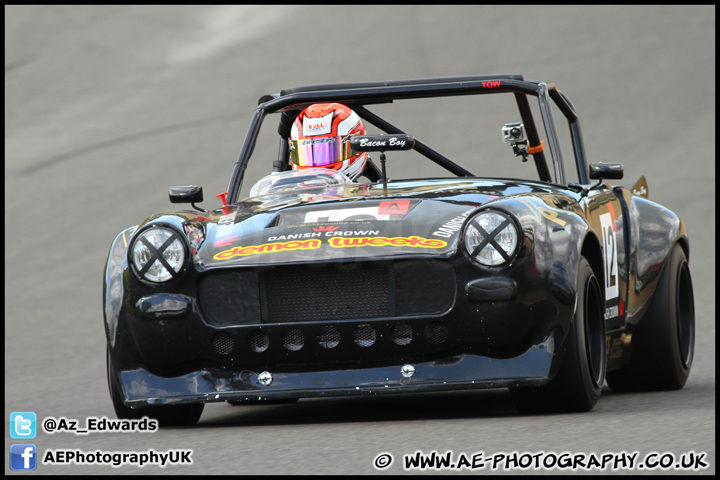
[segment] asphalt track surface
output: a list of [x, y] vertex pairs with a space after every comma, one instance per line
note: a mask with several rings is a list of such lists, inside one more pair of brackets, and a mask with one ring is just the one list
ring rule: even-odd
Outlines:
[[[13, 473], [8, 464], [10, 412], [34, 410], [39, 418], [115, 417], [106, 387], [102, 309], [102, 273], [107, 252], [117, 232], [169, 207], [168, 186], [194, 184], [204, 186], [207, 207], [216, 206], [215, 194], [224, 191], [258, 97], [292, 86], [322, 83], [522, 72], [529, 79], [553, 82], [572, 99], [580, 115], [589, 161], [624, 162], [626, 186], [645, 174], [651, 199], [677, 212], [687, 223], [691, 244], [690, 264], [695, 290], [697, 340], [694, 367], [685, 388], [675, 392], [616, 394], [606, 388], [595, 410], [582, 414], [525, 416], [514, 410], [507, 390], [406, 396], [305, 400], [295, 405], [236, 407], [225, 404], [208, 404], [198, 426], [145, 433], [39, 434], [33, 441], [41, 455], [59, 449], [112, 452], [192, 449], [192, 466], [38, 465], [36, 474], [348, 474], [403, 473], [403, 456], [417, 451], [492, 456], [498, 453], [639, 453], [638, 461], [650, 453], [699, 454], [709, 467], [700, 471], [656, 470], [652, 473], [715, 473], [715, 6], [661, 7], [286, 7], [262, 6], [166, 7], [128, 6], [5, 6], [5, 473]], [[436, 109], [418, 116], [429, 130], [450, 120], [470, 125], [485, 113]], [[265, 164], [257, 161], [249, 170], [244, 191], [268, 171], [278, 143], [273, 139]], [[378, 471], [372, 464], [380, 452], [394, 456], [391, 467]], [[546, 470], [492, 469], [487, 467], [474, 473], [550, 473]], [[500, 144], [499, 126], [515, 118], [490, 118], [493, 140]], [[466, 137], [452, 138], [449, 153], [473, 147]], [[616, 473], [651, 473], [639, 468]]]

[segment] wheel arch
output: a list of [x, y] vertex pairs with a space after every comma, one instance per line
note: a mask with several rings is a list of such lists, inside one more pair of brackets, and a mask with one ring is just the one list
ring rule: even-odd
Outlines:
[[[690, 261], [690, 250], [689, 239], [684, 234], [677, 239], [676, 243], [680, 245], [683, 250], [685, 255], [688, 262]], [[672, 250], [672, 246], [670, 250], [671, 252]]]
[[[604, 279], [603, 258], [599, 240], [593, 231], [589, 231], [583, 240], [581, 251], [581, 255], [586, 258], [599, 282], [602, 286], [604, 283]], [[603, 288], [601, 290], [601, 294], [603, 298], [603, 305], [605, 301]]]

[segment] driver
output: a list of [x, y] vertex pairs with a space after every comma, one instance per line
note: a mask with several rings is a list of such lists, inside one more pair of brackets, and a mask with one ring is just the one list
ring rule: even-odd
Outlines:
[[292, 169], [297, 170], [315, 167], [330, 169], [334, 170], [347, 176], [354, 181], [363, 173], [367, 160], [367, 153], [355, 153], [350, 147], [347, 136], [356, 134], [365, 135], [365, 127], [358, 114], [348, 107], [338, 103], [311, 104], [301, 112], [293, 123], [289, 140], [289, 153]]

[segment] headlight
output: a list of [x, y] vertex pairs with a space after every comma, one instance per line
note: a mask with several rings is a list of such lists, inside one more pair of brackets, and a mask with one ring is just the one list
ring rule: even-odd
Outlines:
[[517, 252], [519, 244], [519, 232], [513, 217], [506, 213], [498, 210], [485, 210], [471, 218], [464, 231], [464, 242], [466, 251], [470, 258], [486, 266], [498, 266], [510, 261]]
[[140, 278], [157, 283], [165, 282], [178, 276], [184, 264], [186, 256], [185, 246], [180, 234], [168, 228], [157, 226], [143, 231], [137, 236], [132, 247], [132, 261], [135, 271]]

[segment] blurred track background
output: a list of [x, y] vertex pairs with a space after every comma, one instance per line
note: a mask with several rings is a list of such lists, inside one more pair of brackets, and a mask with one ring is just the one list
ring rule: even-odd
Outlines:
[[[106, 386], [102, 299], [103, 264], [115, 234], [170, 206], [167, 195], [170, 185], [203, 185], [206, 209], [220, 204], [213, 196], [224, 191], [259, 96], [296, 85], [520, 72], [528, 79], [553, 82], [572, 100], [580, 115], [589, 161], [624, 162], [626, 186], [646, 175], [651, 199], [677, 212], [686, 222], [690, 237], [697, 326], [696, 358], [686, 388], [676, 392], [616, 394], [607, 389], [593, 412], [573, 415], [524, 416], [517, 413], [506, 390], [426, 395], [311, 400], [292, 406], [235, 407], [225, 404], [208, 404], [198, 426], [146, 434], [37, 434], [38, 453], [61, 448], [109, 451], [193, 449], [193, 465], [181, 467], [37, 466], [37, 474], [312, 474], [376, 474], [372, 460], [381, 452], [390, 452], [396, 460], [384, 473], [402, 473], [402, 455], [417, 452], [537, 452], [574, 453], [639, 452], [706, 453], [707, 473], [715, 473], [715, 6], [605, 6], [547, 7], [489, 6], [243, 6], [5, 6], [5, 459], [9, 450], [8, 419], [12, 411], [35, 411], [39, 419], [64, 417], [83, 421], [88, 416], [115, 416]], [[256, 161], [248, 171], [243, 191], [268, 172], [278, 143], [274, 138], [265, 164]], [[472, 124], [475, 115], [461, 111], [455, 121]], [[498, 144], [500, 125], [516, 118], [493, 118]], [[426, 112], [429, 123], [434, 114], [448, 116], [449, 112]]]

